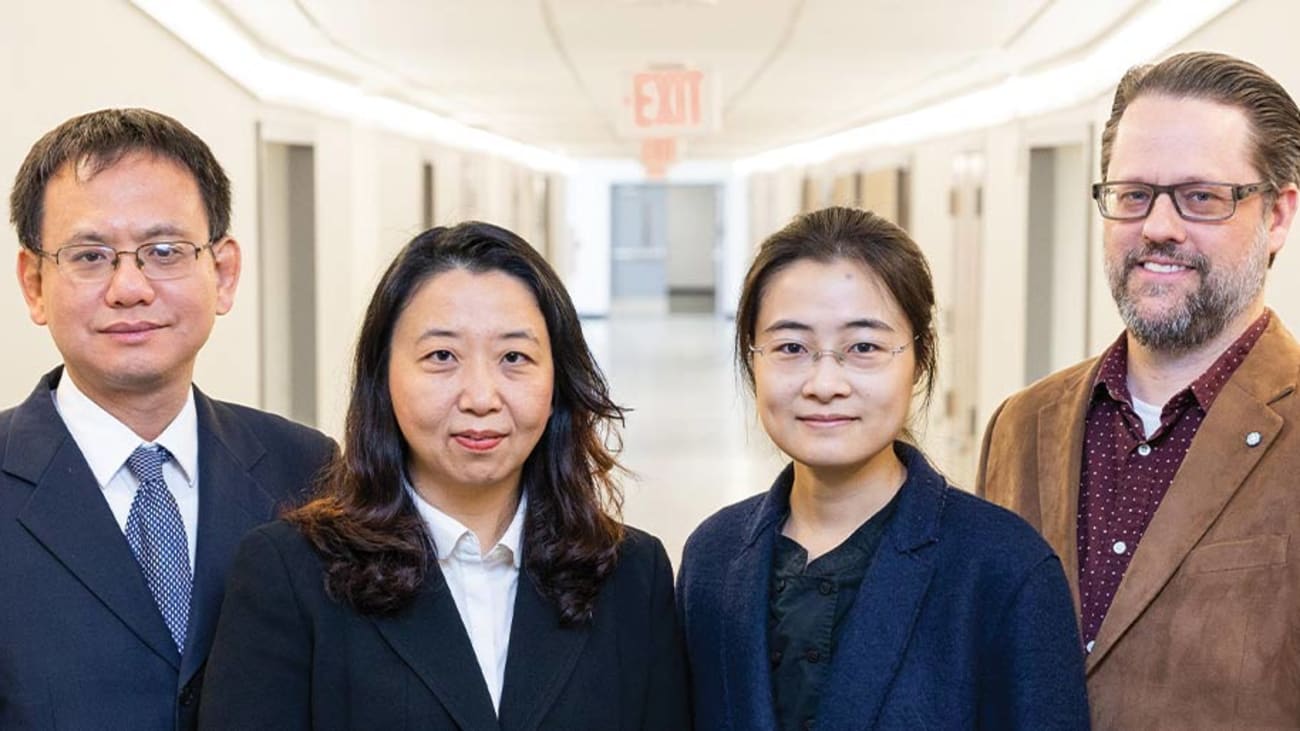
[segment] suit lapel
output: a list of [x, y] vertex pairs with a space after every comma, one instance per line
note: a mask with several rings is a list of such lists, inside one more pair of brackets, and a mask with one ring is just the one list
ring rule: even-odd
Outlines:
[[902, 490], [896, 512], [863, 581], [840, 636], [820, 708], [835, 710], [818, 715], [856, 720], [852, 728], [874, 728], [889, 689], [899, 669], [935, 569], [924, 548], [938, 540], [938, 527], [947, 483], [913, 450], [902, 446], [900, 455], [908, 465], [909, 477]]
[[503, 731], [532, 731], [536, 729], [569, 680], [589, 637], [590, 629], [586, 626], [565, 628], [560, 625], [558, 612], [538, 591], [525, 571], [521, 571], [518, 586], [512, 623], [500, 710], [500, 725]]
[[[1092, 654], [1088, 656], [1087, 671], [1092, 672], [1170, 580], [1188, 554], [1204, 536], [1262, 458], [1273, 448], [1273, 444], [1285, 422], [1268, 404], [1296, 391], [1296, 364], [1300, 358], [1295, 342], [1274, 317], [1267, 330], [1218, 396], [1196, 434], [1186, 456], [1139, 545], [1100, 628]], [[1261, 439], [1254, 447], [1247, 445], [1246, 434], [1257, 431]]]
[[385, 640], [437, 698], [459, 727], [466, 729], [499, 729], [495, 710], [467, 633], [440, 570], [435, 566], [410, 607], [391, 617], [377, 617], [372, 620]]
[[769, 608], [770, 578], [777, 523], [788, 510], [789, 494], [793, 481], [793, 467], [788, 465], [755, 510], [746, 528], [745, 544], [730, 564], [723, 588], [723, 605], [728, 616], [722, 618], [723, 633], [721, 665], [724, 697], [722, 703], [729, 713], [730, 729], [738, 730], [776, 728], [771, 689], [772, 685], [767, 633]]
[[1064, 385], [1061, 394], [1040, 409], [1037, 423], [1038, 487], [1041, 513], [1040, 532], [1058, 556], [1067, 577], [1077, 616], [1080, 610], [1078, 579], [1077, 518], [1086, 415], [1099, 362], [1099, 358], [1078, 381]]
[[243, 424], [217, 409], [209, 399], [196, 389], [195, 395], [198, 429], [199, 481], [199, 503], [195, 571], [185, 655], [182, 659], [180, 681], [185, 684], [206, 661], [224, 593], [224, 583], [239, 542], [251, 528], [274, 519], [277, 505], [273, 496], [265, 491], [250, 474], [251, 467], [266, 453], [260, 442]]
[[179, 667], [180, 656], [147, 587], [141, 571], [85, 459], [57, 413], [51, 393], [61, 374], [61, 368], [50, 373], [14, 414], [3, 468], [6, 473], [35, 485], [30, 499], [18, 516], [18, 521], [147, 646], [173, 667]]

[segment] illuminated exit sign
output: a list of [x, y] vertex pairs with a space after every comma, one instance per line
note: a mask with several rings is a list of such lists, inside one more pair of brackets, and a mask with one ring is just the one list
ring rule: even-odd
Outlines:
[[626, 92], [624, 96], [624, 113], [621, 117], [620, 129], [624, 134], [634, 137], [655, 137], [692, 136], [716, 131], [719, 127], [716, 99], [711, 76], [701, 70], [682, 66], [660, 66], [627, 74]]

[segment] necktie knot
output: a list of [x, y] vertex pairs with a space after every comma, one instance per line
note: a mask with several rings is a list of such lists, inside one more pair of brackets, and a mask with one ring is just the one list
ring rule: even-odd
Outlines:
[[147, 482], [151, 483], [163, 481], [162, 465], [171, 459], [171, 454], [162, 446], [156, 445], [154, 446], [141, 446], [136, 448], [126, 461], [127, 468], [142, 486]]

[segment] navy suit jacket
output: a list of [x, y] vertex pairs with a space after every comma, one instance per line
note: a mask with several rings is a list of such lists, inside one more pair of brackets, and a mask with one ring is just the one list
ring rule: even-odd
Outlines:
[[57, 413], [52, 394], [63, 372], [58, 368], [45, 376], [25, 402], [0, 414], [0, 728], [10, 731], [24, 729], [128, 729], [145, 731], [194, 728], [204, 667], [224, 592], [225, 577], [240, 539], [249, 529], [273, 519], [281, 506], [296, 500], [334, 450], [333, 442], [316, 431], [256, 410], [212, 400], [197, 391], [199, 498], [195, 575], [185, 652], [178, 652], [133, 555], [85, 459]]
[[[1089, 724], [1080, 643], [1070, 594], [1058, 559], [1032, 528], [1013, 514], [950, 486], [914, 448], [899, 444], [895, 448], [909, 470], [896, 510], [842, 629], [815, 722], [815, 729], [1087, 729]], [[687, 542], [677, 588], [693, 681], [695, 724], [711, 731], [761, 731], [775, 728], [767, 643], [769, 588], [774, 540], [788, 511], [793, 472], [788, 466], [770, 491], [721, 510], [698, 528]]]
[[368, 617], [327, 596], [322, 562], [304, 536], [291, 524], [279, 522], [252, 531], [239, 550], [213, 648], [200, 723], [202, 729], [254, 731], [418, 729], [432, 731], [690, 731], [685, 658], [674, 612], [672, 573], [662, 544], [650, 535], [629, 528], [616, 568], [602, 585], [589, 625], [561, 627], [558, 610], [542, 596], [524, 570], [519, 578], [498, 717], [449, 588], [436, 564], [412, 603], [393, 616]]

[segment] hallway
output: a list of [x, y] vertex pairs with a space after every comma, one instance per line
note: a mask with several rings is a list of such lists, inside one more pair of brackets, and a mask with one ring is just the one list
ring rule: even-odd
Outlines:
[[720, 507], [766, 489], [785, 461], [765, 436], [753, 413], [752, 401], [740, 385], [732, 361], [732, 322], [712, 315], [628, 314], [584, 321], [584, 332], [609, 380], [615, 401], [628, 408], [622, 462], [632, 473], [623, 479], [626, 497], [624, 513], [628, 523], [662, 538], [676, 569], [684, 542], [698, 523]]

